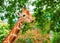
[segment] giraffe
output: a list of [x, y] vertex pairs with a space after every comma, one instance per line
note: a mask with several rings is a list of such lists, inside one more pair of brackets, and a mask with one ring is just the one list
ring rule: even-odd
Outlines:
[[9, 34], [3, 41], [2, 43], [13, 43], [16, 38], [18, 35], [17, 35], [21, 29], [22, 26], [24, 22], [33, 22], [34, 20], [32, 16], [27, 9], [23, 8], [22, 7], [22, 12], [20, 16], [20, 17], [17, 22], [12, 29]]

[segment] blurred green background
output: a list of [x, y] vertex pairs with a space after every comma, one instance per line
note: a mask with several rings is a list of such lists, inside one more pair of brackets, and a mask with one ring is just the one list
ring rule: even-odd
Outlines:
[[[60, 41], [60, 0], [0, 0], [0, 43], [2, 43], [3, 39], [8, 35], [12, 27], [14, 26], [18, 19], [19, 18], [16, 14], [16, 12], [20, 12], [21, 14], [21, 10], [23, 6], [24, 6], [29, 9], [29, 10], [35, 18], [34, 25], [34, 27], [42, 31], [40, 32], [43, 34], [50, 34], [50, 38], [49, 36], [50, 40], [50, 43], [60, 43], [59, 39]], [[33, 26], [30, 26], [29, 23], [26, 23], [24, 28], [26, 29], [22, 29], [22, 33], [26, 33], [24, 32], [26, 31], [30, 28], [33, 28]], [[29, 38], [28, 37], [27, 41], [31, 40]], [[29, 43], [33, 43], [31, 42], [26, 42]], [[28, 24], [28, 28], [27, 26]], [[24, 42], [23, 41], [23, 43], [24, 43]]]

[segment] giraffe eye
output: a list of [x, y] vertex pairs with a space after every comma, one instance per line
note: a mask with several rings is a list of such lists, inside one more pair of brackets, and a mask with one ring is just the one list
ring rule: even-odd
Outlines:
[[23, 15], [24, 18], [26, 15]]

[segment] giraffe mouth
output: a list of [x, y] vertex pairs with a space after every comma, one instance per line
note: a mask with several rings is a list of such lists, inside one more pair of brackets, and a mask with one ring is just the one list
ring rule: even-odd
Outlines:
[[33, 23], [35, 21], [33, 20], [30, 22]]
[[35, 21], [33, 20], [30, 22], [33, 23]]

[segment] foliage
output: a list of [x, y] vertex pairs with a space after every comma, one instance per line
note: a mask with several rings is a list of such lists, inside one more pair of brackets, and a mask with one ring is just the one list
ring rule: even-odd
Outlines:
[[5, 23], [4, 24], [1, 20], [0, 22], [0, 43], [1, 43], [5, 36], [6, 37], [7, 36], [10, 30], [9, 28], [9, 24]]
[[31, 43], [31, 42], [30, 38], [26, 38], [25, 40], [23, 39], [19, 39], [14, 43], [21, 43], [19, 42], [24, 43]]
[[[24, 0], [7, 0], [5, 1], [5, 0], [0, 0], [1, 3], [2, 5], [0, 5], [0, 13], [1, 13], [0, 15], [2, 16], [0, 16], [1, 20], [7, 19], [9, 24], [10, 24], [10, 28], [12, 28], [12, 26], [13, 26], [16, 20], [19, 17], [17, 17], [16, 12], [18, 11], [18, 12], [21, 12], [21, 8], [26, 5], [27, 0], [25, 1]], [[4, 14], [2, 14], [3, 12]], [[5, 2], [3, 3], [3, 2]], [[2, 15], [1, 14], [2, 14]]]
[[[60, 9], [60, 0], [36, 0], [32, 2], [32, 0], [26, 0], [26, 1], [25, 0], [0, 0], [0, 20], [4, 21], [4, 22], [0, 22], [0, 43], [2, 43], [2, 41], [4, 39], [4, 37], [6, 37], [9, 34], [9, 32], [11, 29], [14, 26], [18, 19], [18, 16], [16, 15], [16, 12], [21, 12], [21, 9], [22, 7], [26, 7], [27, 6], [27, 9], [29, 7], [29, 4], [36, 7], [33, 9], [34, 11], [33, 15], [35, 17], [35, 20], [33, 26], [30, 25], [30, 23], [24, 23], [23, 25], [24, 25], [22, 29], [22, 33], [26, 34], [27, 35], [26, 32], [28, 30], [33, 28], [38, 28], [40, 32], [42, 33], [42, 35], [46, 35], [46, 34], [49, 34], [51, 30], [55, 33], [53, 34], [54, 36], [52, 40], [52, 43], [55, 43], [56, 42], [57, 43], [57, 41], [60, 37], [59, 37], [60, 35], [58, 33], [60, 32], [60, 10], [59, 10]], [[27, 37], [27, 39], [25, 40], [22, 39], [20, 41], [22, 41], [22, 43], [24, 43], [27, 40], [27, 43], [31, 43], [31, 42], [28, 42], [32, 40]], [[4, 23], [7, 22], [7, 24]], [[59, 40], [58, 43], [60, 43]], [[31, 1], [30, 3], [29, 1]], [[28, 4], [28, 6], [27, 5]], [[25, 41], [23, 42], [23, 41]], [[6, 21], [5, 21], [6, 20]], [[29, 32], [29, 31], [28, 31]], [[56, 33], [57, 33], [57, 34]], [[31, 35], [32, 35], [32, 34]], [[54, 34], [55, 34], [55, 35]]]
[[52, 38], [52, 43], [60, 43], [60, 33], [56, 33], [58, 34], [55, 34], [53, 40]]
[[[16, 42], [21, 43], [40, 43], [45, 42], [43, 43], [48, 43], [48, 40], [46, 40], [47, 38], [41, 34], [42, 33], [38, 30], [40, 29], [31, 29], [27, 30], [25, 34], [22, 34], [22, 32], [19, 33], [19, 35], [14, 43], [18, 43]], [[48, 36], [48, 38], [49, 38], [49, 37]]]
[[24, 23], [22, 27], [22, 33], [24, 34], [28, 29], [32, 29], [33, 27], [29, 24], [31, 23]]
[[[34, 1], [32, 5], [35, 5], [37, 7], [34, 10], [35, 11], [36, 22], [39, 23], [39, 24], [36, 25], [39, 26], [39, 28], [42, 28], [44, 30], [44, 28], [47, 28], [49, 32], [49, 30], [57, 31], [58, 32], [60, 31], [60, 16], [59, 16], [60, 11], [59, 10], [60, 8], [59, 5], [60, 5], [60, 3], [59, 4], [60, 0], [39, 0], [34, 2]], [[50, 27], [46, 27], [46, 26], [50, 26]], [[46, 22], [48, 22], [46, 23]], [[47, 25], [45, 26], [45, 25]], [[45, 26], [45, 27], [44, 26]], [[46, 29], [45, 29], [46, 30]]]

